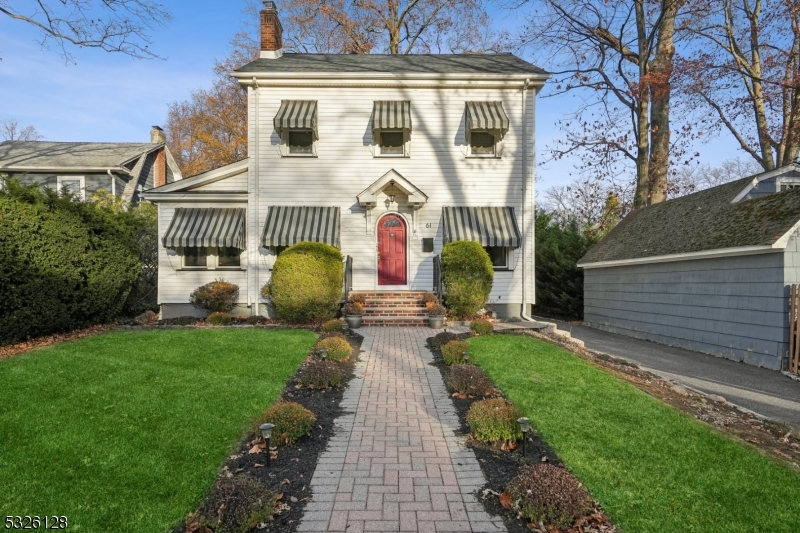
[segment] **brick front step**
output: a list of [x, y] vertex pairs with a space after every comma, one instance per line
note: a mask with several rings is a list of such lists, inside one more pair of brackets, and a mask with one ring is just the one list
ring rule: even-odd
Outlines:
[[359, 294], [368, 299], [416, 299], [420, 300], [425, 293], [425, 291], [351, 291], [351, 294]]
[[361, 323], [366, 326], [416, 326], [420, 327], [429, 325], [428, 324], [427, 318], [417, 317], [372, 317], [364, 316]]
[[414, 312], [416, 311], [385, 310], [379, 310], [363, 309], [363, 318], [382, 317], [410, 317], [427, 318], [428, 314], [422, 311]]
[[364, 308], [392, 308], [415, 309], [426, 309], [425, 305], [423, 302], [416, 300], [367, 300]]

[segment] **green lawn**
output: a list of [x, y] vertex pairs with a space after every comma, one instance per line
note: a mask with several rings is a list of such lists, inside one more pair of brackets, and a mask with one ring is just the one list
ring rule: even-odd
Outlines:
[[503, 392], [519, 407], [625, 533], [701, 532], [750, 533], [796, 532], [800, 523], [800, 476], [745, 445], [734, 441], [556, 346], [528, 337], [498, 335], [471, 339], [470, 352]]
[[0, 520], [7, 515], [66, 515], [70, 532], [166, 532], [193, 509], [213, 482], [218, 469], [253, 421], [273, 402], [314, 343], [315, 334], [303, 330], [215, 329], [116, 332], [32, 352], [0, 362]]

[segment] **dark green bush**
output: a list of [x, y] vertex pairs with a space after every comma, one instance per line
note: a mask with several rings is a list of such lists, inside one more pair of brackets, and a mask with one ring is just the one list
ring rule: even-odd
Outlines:
[[260, 315], [253, 315], [255, 316], [250, 316], [245, 319], [246, 324], [251, 325], [263, 325], [269, 323], [269, 319], [267, 317]]
[[447, 365], [459, 364], [464, 363], [464, 352], [468, 351], [469, 346], [466, 342], [458, 340], [453, 340], [441, 347], [441, 349], [444, 362]]
[[132, 230], [118, 214], [52, 191], [34, 186], [24, 187], [11, 178], [0, 192], [0, 344], [7, 344], [55, 333], [61, 333], [95, 324], [111, 322], [121, 314], [128, 296], [140, 273], [139, 252]]
[[208, 324], [215, 325], [228, 325], [232, 322], [232, 318], [229, 314], [221, 312], [214, 312], [207, 316], [205, 320]]
[[291, 322], [308, 322], [330, 318], [335, 314], [342, 292], [343, 276], [342, 254], [336, 248], [322, 243], [302, 242], [288, 248], [277, 257], [273, 270], [270, 285], [270, 294], [278, 317]]
[[517, 420], [522, 416], [514, 405], [502, 398], [494, 398], [473, 403], [467, 414], [467, 422], [474, 436], [480, 441], [504, 447], [509, 443], [517, 441], [523, 437]]
[[323, 324], [322, 329], [325, 332], [338, 332], [342, 331], [343, 327], [342, 322], [336, 318], [331, 320], [327, 321]]
[[254, 434], [260, 436], [259, 426], [265, 423], [271, 423], [275, 425], [272, 435], [271, 444], [282, 445], [291, 445], [303, 436], [309, 435], [317, 417], [310, 411], [298, 403], [281, 401], [271, 406], [258, 420], [255, 425]]
[[238, 302], [239, 296], [239, 286], [222, 280], [216, 280], [199, 287], [190, 294], [190, 303], [199, 309], [210, 313], [228, 313], [235, 307]]
[[489, 377], [478, 367], [474, 365], [464, 364], [455, 364], [450, 367], [450, 373], [448, 381], [450, 386], [454, 391], [465, 394], [476, 396], [485, 396], [494, 390], [494, 385]]
[[568, 471], [550, 464], [544, 463], [533, 465], [524, 465], [521, 469], [519, 475], [512, 480], [506, 489], [517, 511], [530, 522], [537, 524], [541, 522], [547, 525], [551, 525], [561, 530], [567, 530], [579, 519], [592, 511], [593, 503], [589, 494]]
[[336, 361], [345, 361], [349, 359], [352, 354], [352, 348], [346, 339], [340, 336], [333, 336], [322, 339], [316, 343], [316, 348], [327, 350], [328, 354], [327, 356], [329, 360]]
[[339, 365], [331, 361], [311, 360], [303, 366], [300, 375], [300, 383], [305, 387], [321, 389], [325, 389], [337, 386], [341, 381], [344, 375], [344, 369]]
[[434, 349], [441, 349], [441, 347], [453, 340], [458, 340], [458, 335], [454, 333], [450, 332], [441, 332], [434, 336], [432, 340], [431, 339], [431, 344]]
[[493, 335], [494, 327], [491, 321], [485, 320], [473, 320], [470, 325], [470, 330], [479, 335]]
[[489, 255], [478, 242], [470, 241], [455, 241], [445, 245], [441, 254], [441, 265], [443, 282], [445, 287], [445, 300], [451, 316], [466, 319], [474, 318], [478, 310], [484, 307], [488, 300], [492, 287], [494, 271]]

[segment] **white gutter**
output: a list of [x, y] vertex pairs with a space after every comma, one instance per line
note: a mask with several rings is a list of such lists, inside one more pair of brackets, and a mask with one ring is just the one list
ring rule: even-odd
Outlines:
[[116, 181], [115, 177], [110, 169], [108, 169], [107, 172], [108, 175], [111, 179], [111, 192], [113, 196], [116, 196], [116, 185], [115, 181]]
[[747, 246], [695, 252], [629, 259], [596, 262], [592, 263], [580, 263], [576, 266], [586, 269], [602, 268], [632, 265], [649, 264], [702, 259], [751, 255], [783, 251], [786, 247], [786, 243], [780, 244], [780, 240], [772, 245]]
[[11, 166], [7, 167], [0, 167], [0, 172], [23, 172], [27, 173], [34, 172], [55, 172], [78, 173], [104, 173], [110, 171], [132, 175], [131, 171], [123, 167], [52, 167], [37, 167], [15, 166]]
[[248, 197], [248, 193], [240, 192], [226, 194], [217, 192], [175, 192], [171, 193], [167, 192], [154, 192], [150, 192], [144, 191], [139, 197], [153, 202], [164, 201], [180, 202], [185, 201], [204, 201], [227, 202], [238, 202], [247, 201]]
[[534, 321], [531, 317], [527, 315], [527, 264], [526, 260], [527, 252], [525, 245], [529, 237], [528, 230], [526, 223], [526, 206], [528, 199], [529, 166], [534, 153], [531, 149], [531, 157], [528, 156], [527, 122], [528, 114], [528, 107], [527, 89], [531, 79], [526, 79], [523, 86], [522, 92], [523, 108], [522, 112], [523, 118], [522, 127], [523, 143], [523, 191], [522, 214], [522, 221], [525, 234], [523, 241], [522, 264], [523, 277], [522, 284], [522, 305], [521, 318], [527, 321]]
[[293, 80], [363, 80], [422, 81], [491, 81], [509, 83], [524, 81], [529, 83], [532, 78], [543, 83], [552, 76], [546, 73], [538, 74], [512, 74], [450, 73], [396, 73], [382, 72], [378, 73], [360, 72], [339, 72], [331, 73], [309, 72], [292, 72], [288, 71], [276, 72], [260, 71], [262, 72], [232, 72], [230, 76], [248, 82], [255, 80], [278, 80], [282, 79]]
[[[254, 104], [255, 108], [254, 113], [255, 124], [254, 139], [255, 150], [254, 165], [254, 181], [255, 185], [254, 198], [254, 215], [255, 219], [254, 230], [254, 242], [253, 251], [255, 271], [254, 276], [255, 284], [254, 299], [256, 316], [260, 316], [259, 296], [260, 290], [259, 277], [260, 263], [258, 259], [259, 251], [258, 233], [259, 215], [260, 190], [259, 183], [259, 132], [260, 127], [259, 116], [259, 105], [258, 82], [255, 76], [252, 78], [254, 98]], [[248, 286], [248, 301], [250, 297], [250, 291]], [[247, 276], [249, 284], [249, 276]]]

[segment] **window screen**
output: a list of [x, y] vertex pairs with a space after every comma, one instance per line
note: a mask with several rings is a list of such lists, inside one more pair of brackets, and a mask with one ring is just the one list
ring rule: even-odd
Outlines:
[[484, 247], [490, 257], [493, 267], [498, 268], [508, 268], [508, 257], [507, 248], [503, 247]]
[[470, 134], [471, 153], [474, 155], [494, 155], [495, 151], [495, 138], [493, 134], [486, 132], [475, 131]]
[[313, 153], [313, 133], [310, 131], [289, 131], [288, 135], [289, 153], [296, 154], [309, 154]]
[[184, 249], [184, 266], [189, 267], [203, 267], [207, 266], [207, 251], [205, 247], [188, 247]]
[[72, 180], [62, 179], [60, 183], [62, 189], [75, 196], [82, 196], [81, 185], [81, 180]]
[[232, 247], [220, 247], [218, 255], [218, 267], [236, 267], [240, 266], [240, 249]]
[[404, 135], [402, 131], [382, 131], [380, 134], [380, 148], [381, 154], [388, 155], [404, 155]]

